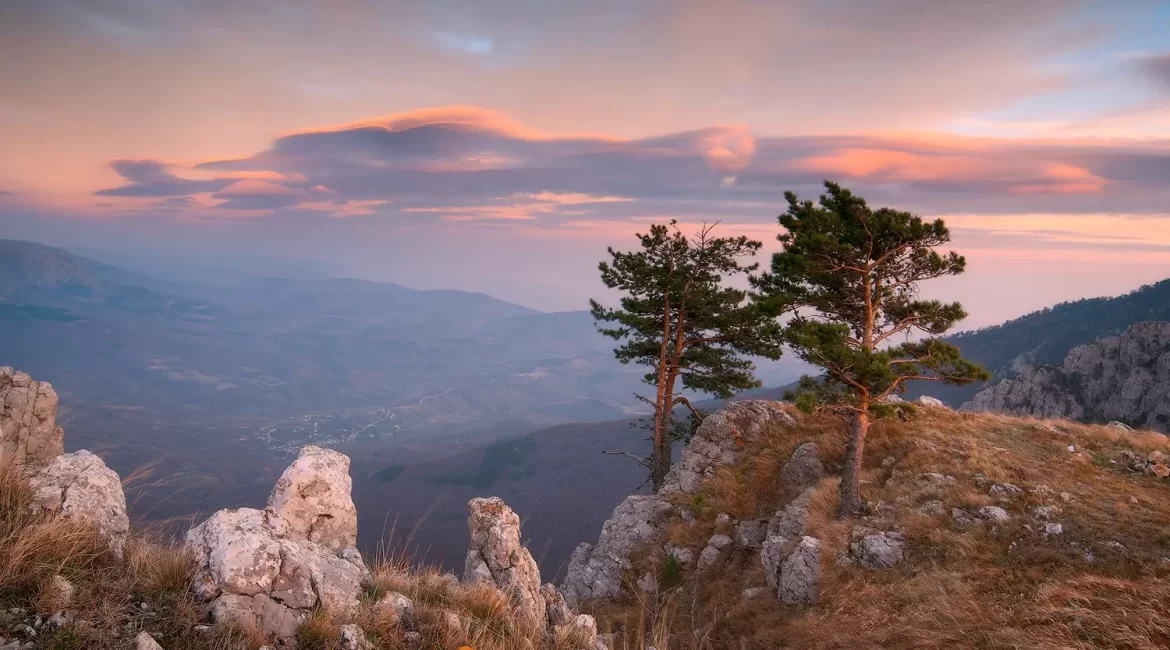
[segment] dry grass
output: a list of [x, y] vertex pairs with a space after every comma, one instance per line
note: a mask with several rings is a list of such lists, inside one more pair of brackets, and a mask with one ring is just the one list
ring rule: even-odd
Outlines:
[[[138, 630], [146, 629], [170, 650], [236, 650], [259, 647], [261, 640], [246, 632], [226, 627], [203, 633], [193, 633], [194, 626], [203, 622], [205, 608], [191, 599], [187, 588], [191, 567], [190, 559], [174, 546], [139, 537], [131, 539], [122, 562], [108, 554], [103, 541], [92, 527], [54, 517], [30, 515], [31, 493], [14, 471], [0, 471], [0, 606], [5, 612], [0, 628], [20, 622], [6, 611], [16, 607], [46, 617], [65, 608], [73, 615], [70, 623], [56, 631], [42, 630], [37, 647], [59, 650], [100, 650], [126, 647]], [[49, 586], [58, 573], [74, 586], [74, 595], [66, 608], [59, 593]]]
[[[726, 552], [718, 565], [700, 575], [691, 574], [655, 601], [593, 605], [601, 630], [620, 633], [617, 649], [645, 648], [647, 634], [659, 620], [669, 621], [668, 639], [659, 630], [654, 645], [659, 650], [817, 648], [1170, 648], [1170, 482], [1130, 472], [1114, 460], [1124, 451], [1170, 451], [1170, 441], [1161, 434], [1005, 416], [919, 409], [909, 421], [882, 420], [870, 430], [862, 488], [870, 509], [863, 525], [884, 530], [901, 529], [907, 541], [907, 561], [892, 569], [877, 571], [835, 564], [837, 553], [846, 551], [854, 522], [834, 520], [838, 480], [829, 477], [816, 486], [807, 531], [823, 541], [822, 596], [816, 607], [783, 606], [769, 595], [744, 600], [741, 590], [765, 584], [757, 552]], [[830, 473], [840, 469], [846, 423], [829, 415], [808, 416], [793, 412], [800, 425], [794, 430], [775, 428], [740, 466], [723, 469], [706, 483], [702, 496], [686, 503], [697, 515], [694, 527], [677, 523], [669, 529], [670, 541], [700, 551], [712, 534], [730, 532], [714, 523], [719, 512], [741, 519], [769, 516], [789, 499], [778, 479], [779, 469], [798, 445], [811, 440], [819, 445]], [[950, 508], [972, 508], [997, 503], [988, 493], [989, 485], [1008, 481], [1026, 492], [1002, 505], [1014, 518], [1001, 526], [960, 527], [951, 519]], [[1045, 538], [1029, 510], [1036, 505], [1058, 505], [1064, 534]], [[955, 484], [934, 486], [917, 478], [927, 471], [955, 477]], [[946, 514], [924, 515], [919, 506], [929, 500], [943, 500]], [[643, 563], [630, 577], [657, 568]]]
[[[13, 472], [0, 474], [0, 636], [21, 620], [7, 615], [8, 608], [19, 608], [46, 617], [65, 609], [73, 615], [71, 623], [56, 631], [42, 630], [37, 647], [56, 650], [122, 650], [140, 630], [146, 630], [168, 650], [255, 650], [269, 642], [255, 632], [219, 625], [206, 630], [207, 606], [194, 600], [188, 590], [193, 563], [161, 526], [135, 533], [128, 543], [123, 561], [109, 555], [95, 529], [58, 518], [31, 515], [29, 489]], [[524, 629], [511, 614], [507, 597], [491, 587], [458, 584], [435, 568], [413, 566], [403, 555], [379, 554], [372, 567], [373, 583], [366, 586], [360, 610], [342, 615], [316, 610], [299, 629], [297, 643], [300, 650], [334, 650], [340, 647], [340, 626], [358, 622], [378, 650], [432, 649], [445, 650], [469, 646], [477, 650], [580, 650], [583, 640], [568, 634], [549, 639], [542, 630]], [[414, 614], [405, 622], [376, 605], [378, 598], [392, 590], [401, 593], [414, 601]], [[48, 584], [58, 573], [72, 583], [75, 593], [67, 608]], [[415, 640], [408, 639], [407, 632], [419, 634]]]

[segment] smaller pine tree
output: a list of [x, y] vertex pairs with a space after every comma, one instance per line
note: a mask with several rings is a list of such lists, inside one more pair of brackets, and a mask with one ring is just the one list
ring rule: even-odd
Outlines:
[[725, 278], [753, 272], [759, 265], [742, 263], [761, 249], [762, 243], [742, 237], [717, 238], [711, 234], [716, 224], [704, 224], [697, 234], [688, 239], [673, 220], [669, 225], [653, 225], [648, 234], [637, 234], [641, 248], [630, 253], [607, 249], [612, 260], [598, 265], [605, 286], [623, 292], [619, 308], [609, 308], [592, 299], [591, 312], [602, 334], [623, 342], [614, 352], [619, 362], [645, 364], [651, 369], [643, 379], [657, 389], [652, 402], [654, 409], [652, 456], [642, 461], [648, 466], [655, 489], [660, 488], [671, 466], [672, 413], [679, 404], [702, 416], [680, 392], [685, 389], [729, 399], [736, 391], [759, 386], [749, 355], [775, 359], [782, 354], [782, 330], [775, 318], [754, 302], [748, 291], [724, 285]]

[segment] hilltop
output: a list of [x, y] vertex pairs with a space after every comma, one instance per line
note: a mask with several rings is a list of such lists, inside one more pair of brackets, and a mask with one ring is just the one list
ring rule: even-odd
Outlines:
[[[699, 485], [657, 495], [666, 506], [652, 508], [646, 497], [631, 497], [607, 523], [599, 544], [627, 550], [620, 595], [578, 603], [597, 618], [601, 630], [617, 633], [616, 648], [843, 648], [1161, 648], [1170, 643], [1170, 508], [1166, 436], [1115, 426], [1091, 426], [1064, 421], [960, 412], [928, 405], [904, 409], [904, 417], [879, 420], [869, 436], [862, 490], [867, 512], [859, 521], [834, 520], [846, 426], [835, 415], [806, 415], [786, 404], [764, 410], [732, 404], [771, 414], [754, 433], [740, 414], [726, 420], [745, 442], [731, 465], [711, 464]], [[704, 442], [702, 454], [718, 447], [717, 436]]]
[[442, 649], [637, 650], [911, 647], [1160, 648], [1170, 642], [1170, 490], [1167, 437], [1126, 427], [953, 411], [930, 402], [898, 406], [899, 416], [878, 420], [871, 432], [862, 484], [866, 513], [857, 521], [834, 519], [846, 426], [836, 415], [802, 413], [787, 403], [736, 401], [705, 420], [658, 494], [632, 495], [615, 510], [596, 543], [579, 547], [558, 590], [545, 582], [521, 535], [521, 516], [496, 498], [470, 500], [468, 555], [462, 579], [377, 549], [353, 549], [357, 528], [347, 456], [307, 446], [276, 482], [265, 509], [221, 510], [192, 529], [181, 544], [128, 525], [120, 483], [96, 455], [37, 446], [59, 440], [52, 387], [6, 369], [10, 390], [4, 424], [16, 444], [0, 447], [0, 466], [22, 458], [31, 487], [8, 470], [0, 489], [0, 636], [32, 639], [33, 648], [121, 648], [147, 634], [167, 649], [257, 649], [275, 638], [305, 650]]

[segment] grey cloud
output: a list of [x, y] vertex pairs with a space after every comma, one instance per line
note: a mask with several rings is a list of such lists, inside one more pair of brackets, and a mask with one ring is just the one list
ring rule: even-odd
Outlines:
[[129, 183], [118, 187], [100, 190], [94, 193], [99, 196], [140, 197], [161, 197], [182, 196], [207, 191], [216, 191], [228, 185], [231, 180], [191, 180], [178, 177], [168, 172], [168, 165], [159, 161], [146, 159], [134, 160], [122, 160], [111, 161], [110, 166]]
[[1137, 64], [1142, 73], [1153, 82], [1158, 89], [1166, 93], [1170, 93], [1170, 52], [1166, 52], [1148, 56], [1138, 59]]

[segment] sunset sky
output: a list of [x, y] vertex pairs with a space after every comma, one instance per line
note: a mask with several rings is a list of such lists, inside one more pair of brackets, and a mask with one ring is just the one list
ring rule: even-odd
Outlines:
[[541, 309], [579, 309], [602, 289], [595, 269], [607, 245], [626, 246], [649, 222], [721, 220], [724, 233], [749, 233], [774, 249], [784, 189], [815, 197], [821, 179], [836, 180], [876, 203], [947, 219], [970, 272], [933, 289], [963, 299], [972, 315], [965, 326], [988, 325], [1055, 302], [1128, 290], [1170, 276], [1170, 1], [971, 0], [841, 0], [774, 2], [747, 0], [442, 0], [387, 2], [352, 0], [5, 0], [0, 3], [0, 235], [60, 245], [185, 255], [261, 255], [328, 263], [342, 274], [418, 287], [478, 290]]

